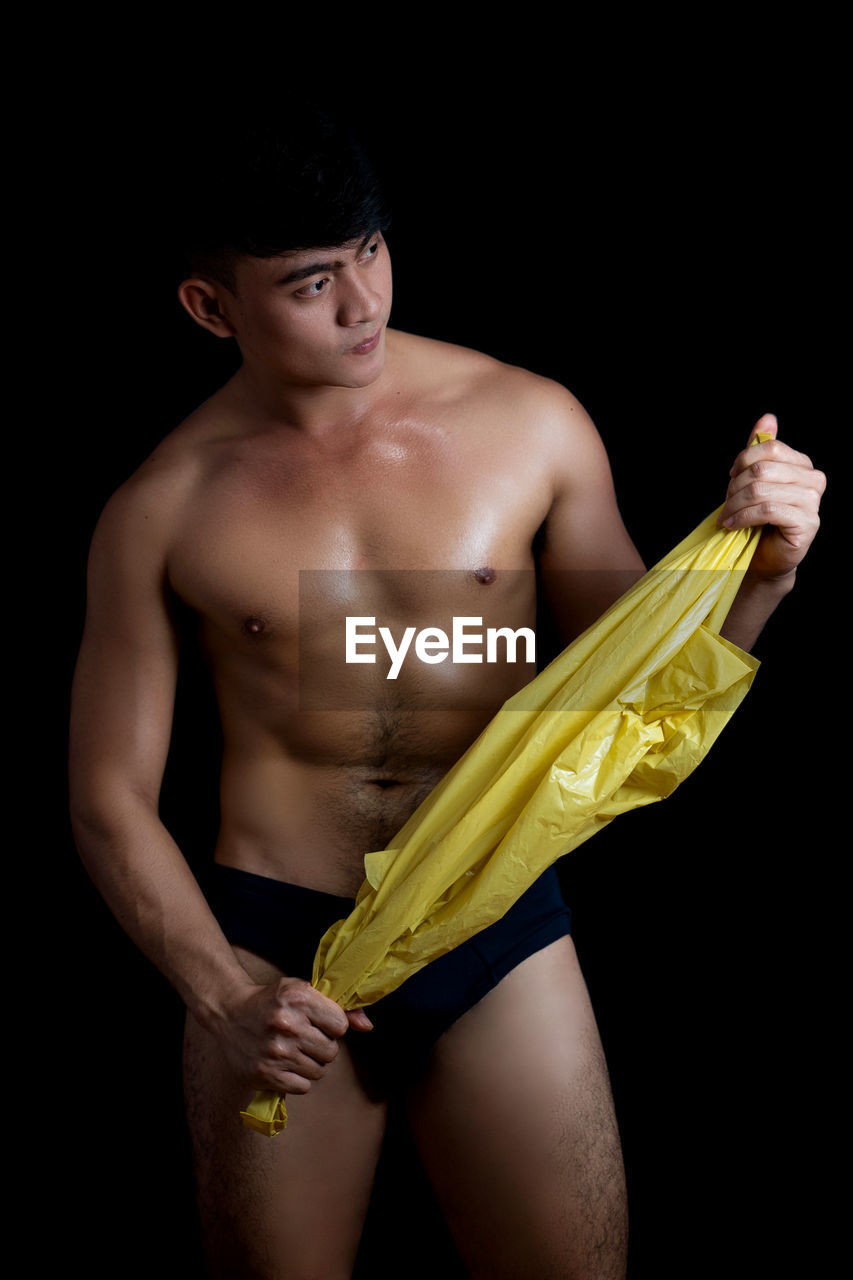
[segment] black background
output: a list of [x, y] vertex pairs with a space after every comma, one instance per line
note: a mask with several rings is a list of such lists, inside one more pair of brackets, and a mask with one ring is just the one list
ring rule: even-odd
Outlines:
[[[365, 53], [311, 87], [360, 121], [393, 196], [394, 326], [474, 347], [565, 383], [588, 409], [608, 446], [625, 523], [650, 564], [723, 500], [730, 465], [762, 411], [777, 412], [783, 437], [829, 472], [826, 521], [794, 592], [773, 618], [755, 650], [763, 663], [748, 698], [704, 765], [666, 804], [625, 816], [561, 866], [575, 934], [608, 1057], [625, 1151], [632, 1211], [632, 1278], [773, 1274], [802, 1263], [817, 1272], [836, 1204], [822, 1145], [835, 1123], [832, 1098], [838, 1019], [836, 920], [837, 695], [828, 693], [828, 669], [847, 658], [838, 603], [840, 515], [837, 445], [846, 409], [833, 385], [840, 359], [840, 149], [829, 32], [801, 47], [794, 31], [786, 48], [682, 45], [662, 53], [654, 39], [616, 59], [607, 43], [466, 52], [447, 44], [417, 73], [399, 55], [360, 75]], [[97, 1275], [199, 1274], [179, 1075], [181, 1012], [176, 996], [120, 934], [77, 863], [63, 810], [66, 696], [81, 628], [87, 543], [104, 500], [170, 430], [236, 368], [227, 346], [198, 331], [178, 308], [167, 237], [169, 190], [162, 178], [174, 105], [154, 72], [129, 87], [113, 74], [57, 103], [34, 183], [62, 236], [43, 242], [32, 335], [38, 358], [31, 389], [45, 427], [32, 433], [45, 486], [39, 579], [59, 606], [39, 684], [41, 769], [50, 797], [31, 816], [45, 818], [54, 862], [44, 905], [49, 1016], [36, 1060], [54, 1119], [38, 1130], [33, 1188], [59, 1159], [60, 1200], [39, 1247]], [[364, 1275], [396, 1274], [401, 1254], [411, 1275], [454, 1274], [449, 1246], [401, 1137], [379, 1186], [365, 1246]], [[163, 812], [192, 861], [206, 857], [215, 831], [214, 747], [202, 691], [185, 683]], [[199, 74], [192, 109], [215, 116], [222, 105]], [[188, 155], [183, 180], [204, 183]], [[507, 1080], [507, 1107], [525, 1082]]]

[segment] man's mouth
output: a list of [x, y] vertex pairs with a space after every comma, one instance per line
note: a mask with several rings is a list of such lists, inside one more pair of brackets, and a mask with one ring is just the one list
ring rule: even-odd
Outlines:
[[349, 354], [362, 355], [367, 354], [375, 349], [379, 342], [382, 332], [381, 327], [373, 336], [357, 346], [349, 349]]

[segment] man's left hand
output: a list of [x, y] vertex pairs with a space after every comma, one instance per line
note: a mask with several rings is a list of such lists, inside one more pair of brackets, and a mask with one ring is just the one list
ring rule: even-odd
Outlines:
[[782, 579], [793, 574], [808, 550], [819, 526], [818, 508], [827, 483], [824, 474], [814, 468], [809, 458], [776, 439], [778, 424], [774, 415], [766, 414], [758, 421], [750, 434], [750, 441], [759, 432], [772, 434], [773, 439], [744, 449], [737, 457], [730, 473], [731, 479], [718, 523], [730, 529], [766, 525], [751, 564], [751, 571], [769, 578]]

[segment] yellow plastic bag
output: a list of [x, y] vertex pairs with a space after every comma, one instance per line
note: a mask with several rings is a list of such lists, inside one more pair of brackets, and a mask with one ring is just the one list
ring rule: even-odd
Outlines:
[[[718, 635], [757, 544], [761, 529], [727, 531], [717, 526], [718, 509], [640, 580], [536, 678], [506, 702], [472, 746], [426, 798], [386, 849], [365, 855], [366, 876], [349, 917], [333, 925], [320, 941], [313, 968], [312, 985], [347, 1011], [368, 1005], [389, 994], [419, 969], [500, 918], [553, 861], [577, 847], [621, 812], [664, 798], [696, 767], [744, 696], [759, 662]], [[287, 1125], [283, 1097], [260, 1091], [242, 1116], [244, 1124], [272, 1136]]]

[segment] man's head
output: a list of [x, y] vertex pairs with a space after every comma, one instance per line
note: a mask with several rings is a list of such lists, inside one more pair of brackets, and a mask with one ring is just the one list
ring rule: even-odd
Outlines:
[[181, 236], [188, 274], [208, 277], [235, 293], [237, 286], [235, 264], [242, 255], [267, 259], [285, 252], [351, 243], [387, 226], [388, 211], [374, 171], [364, 151], [350, 129], [307, 103], [285, 100], [275, 120], [225, 124], [207, 137], [191, 159], [199, 166], [200, 182], [190, 184], [190, 199], [183, 201]]
[[298, 104], [283, 111], [276, 121], [223, 129], [196, 158], [202, 174], [182, 212], [182, 240], [188, 275], [179, 288], [179, 299], [195, 321], [219, 336], [235, 336], [245, 360], [258, 362], [296, 382], [325, 381], [338, 385], [359, 385], [381, 369], [381, 350], [372, 361], [350, 353], [371, 340], [387, 323], [391, 297], [390, 262], [381, 232], [389, 217], [376, 177], [362, 148], [349, 131], [315, 109]]

